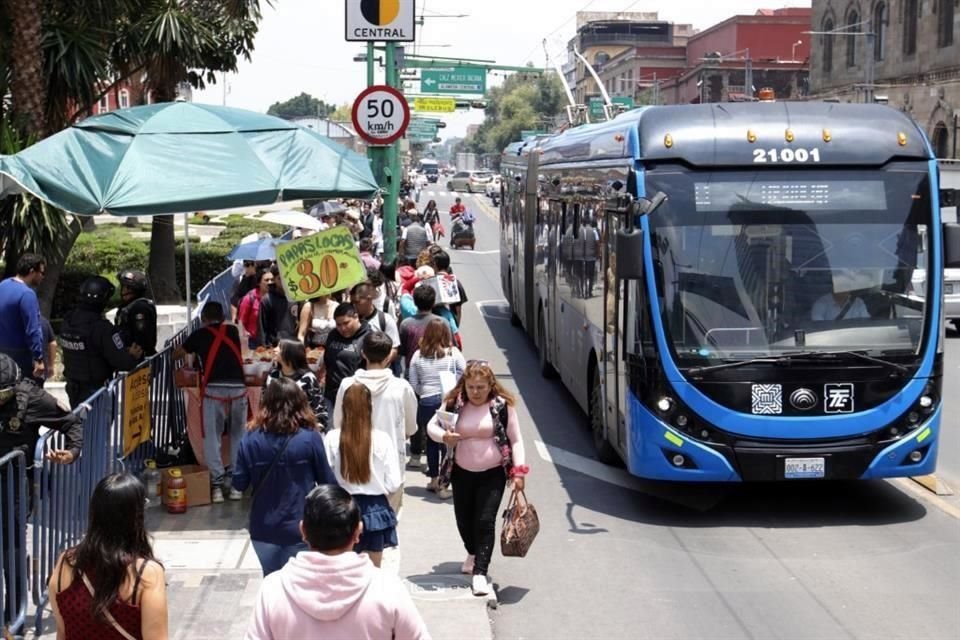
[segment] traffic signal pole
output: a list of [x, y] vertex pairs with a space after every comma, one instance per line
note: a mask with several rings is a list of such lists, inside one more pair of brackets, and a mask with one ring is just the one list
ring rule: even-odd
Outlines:
[[[388, 263], [392, 262], [396, 257], [397, 237], [398, 203], [401, 177], [401, 168], [399, 148], [399, 140], [386, 147], [387, 183], [387, 196], [384, 203], [383, 212], [384, 260]], [[396, 67], [396, 43], [387, 41], [385, 48], [385, 84], [398, 89], [399, 71]]]

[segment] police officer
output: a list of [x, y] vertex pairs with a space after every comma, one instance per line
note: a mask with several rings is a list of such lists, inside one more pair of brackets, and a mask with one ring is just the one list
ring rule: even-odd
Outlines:
[[155, 304], [147, 295], [147, 280], [143, 272], [136, 270], [124, 270], [117, 275], [121, 288], [121, 296], [123, 303], [116, 316], [116, 326], [120, 328], [124, 342], [128, 346], [135, 344], [141, 347], [145, 356], [149, 357], [156, 354], [157, 332], [157, 314]]
[[[76, 415], [60, 407], [55, 398], [38, 386], [31, 378], [23, 378], [18, 364], [8, 355], [0, 353], [0, 457], [17, 450], [22, 450], [25, 455], [12, 464], [27, 464], [27, 483], [23, 488], [14, 487], [12, 492], [13, 500], [12, 508], [7, 508], [8, 493], [6, 486], [0, 493], [0, 516], [4, 514], [13, 518], [14, 522], [0, 521], [5, 533], [25, 528], [27, 522], [20, 522], [18, 506], [23, 501], [29, 501], [29, 488], [32, 484], [31, 464], [42, 426], [64, 433], [66, 437], [66, 449], [47, 451], [47, 459], [60, 464], [70, 464], [79, 456], [82, 446], [82, 423]], [[17, 554], [21, 552], [19, 548], [19, 536], [14, 534], [12, 541], [13, 553], [2, 553], [5, 565], [1, 567], [5, 582], [4, 586], [5, 598], [13, 596], [13, 602], [17, 602], [26, 595], [19, 591], [19, 581], [14, 581]], [[12, 621], [6, 618], [1, 624], [7, 624]], [[17, 475], [5, 476], [4, 481]], [[14, 612], [6, 611], [7, 617]]]
[[139, 344], [126, 345], [120, 330], [103, 317], [104, 310], [115, 290], [113, 284], [101, 276], [93, 276], [84, 281], [80, 290], [81, 297], [77, 308], [69, 312], [64, 319], [59, 340], [63, 353], [64, 375], [66, 379], [66, 389], [71, 405], [76, 407], [105, 384], [116, 371], [132, 370], [143, 356], [143, 350]]

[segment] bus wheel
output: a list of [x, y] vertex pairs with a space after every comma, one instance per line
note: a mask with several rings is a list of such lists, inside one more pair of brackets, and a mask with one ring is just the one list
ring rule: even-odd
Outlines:
[[589, 417], [592, 438], [597, 459], [604, 464], [613, 465], [618, 463], [619, 456], [606, 438], [603, 419], [604, 406], [598, 368], [595, 364], [591, 369], [590, 378]]
[[508, 270], [507, 287], [507, 294], [510, 299], [509, 305], [510, 315], [510, 324], [514, 327], [521, 327], [521, 321], [519, 317], [515, 312], [512, 300], [513, 296], [512, 281], [512, 270]]
[[555, 369], [549, 362], [547, 358], [546, 347], [546, 338], [545, 323], [543, 317], [542, 310], [539, 316], [537, 342], [539, 368], [542, 376], [549, 379], [555, 377]]

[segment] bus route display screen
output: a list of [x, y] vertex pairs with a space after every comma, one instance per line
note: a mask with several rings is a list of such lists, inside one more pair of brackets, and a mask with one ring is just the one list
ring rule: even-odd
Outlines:
[[830, 210], [887, 210], [885, 189], [883, 181], [865, 180], [843, 181], [828, 181], [818, 180], [807, 182], [759, 181], [720, 181], [695, 183], [695, 204], [698, 212], [728, 211], [732, 208], [748, 208], [752, 205], [758, 208], [776, 207], [807, 211]]

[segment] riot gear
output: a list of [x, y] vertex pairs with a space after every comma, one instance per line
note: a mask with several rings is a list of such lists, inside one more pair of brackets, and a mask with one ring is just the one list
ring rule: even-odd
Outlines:
[[80, 301], [89, 307], [99, 311], [105, 309], [110, 299], [113, 295], [115, 291], [114, 285], [108, 280], [101, 276], [93, 276], [85, 280], [82, 284], [80, 290]]
[[103, 386], [116, 371], [132, 370], [140, 359], [130, 353], [119, 330], [103, 317], [101, 312], [83, 308], [78, 308], [68, 313], [64, 319], [59, 339], [63, 353], [64, 375], [67, 381], [67, 392], [72, 406], [75, 407]]
[[129, 269], [120, 272], [117, 277], [120, 284], [132, 290], [136, 296], [143, 296], [147, 290], [147, 279], [144, 273], [138, 270]]
[[14, 387], [21, 379], [21, 371], [15, 360], [8, 355], [0, 353], [0, 391]]

